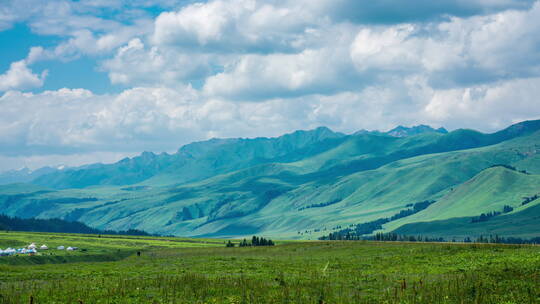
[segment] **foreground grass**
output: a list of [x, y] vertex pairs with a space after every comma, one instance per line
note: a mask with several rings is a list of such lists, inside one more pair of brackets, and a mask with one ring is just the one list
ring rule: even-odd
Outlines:
[[[121, 260], [108, 262], [86, 262], [32, 265], [0, 265], [0, 303], [28, 303], [31, 296], [35, 303], [417, 303], [540, 303], [540, 247], [528, 246], [357, 242], [326, 242], [288, 243], [273, 247], [238, 248], [208, 247], [211, 243], [181, 248], [170, 241], [160, 240], [169, 245], [158, 248], [153, 240], [146, 240], [147, 244], [141, 256], [131, 255]], [[224, 241], [214, 240], [214, 246]], [[101, 240], [93, 242], [98, 248]], [[136, 242], [146, 242], [139, 237]], [[191, 244], [199, 243], [191, 239]]]
[[[39, 246], [44, 243], [51, 249], [47, 251], [40, 251], [40, 256], [32, 256], [0, 257], [0, 264], [19, 265], [56, 263], [83, 262], [85, 261], [92, 262], [115, 261], [123, 259], [133, 254], [139, 250], [149, 250], [153, 248], [176, 248], [199, 247], [208, 247], [223, 246], [224, 240], [208, 239], [172, 238], [145, 236], [92, 235], [88, 234], [31, 233], [27, 232], [0, 232], [0, 248], [12, 247], [17, 248], [22, 247], [34, 242]], [[72, 245], [81, 249], [77, 251], [56, 250], [54, 249], [61, 245], [67, 247]]]

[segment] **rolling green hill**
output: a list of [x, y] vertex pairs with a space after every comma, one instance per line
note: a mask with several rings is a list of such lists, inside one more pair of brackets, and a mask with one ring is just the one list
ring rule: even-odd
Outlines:
[[[420, 212], [385, 223], [381, 231], [408, 231], [427, 235], [438, 229], [437, 235], [463, 236], [466, 231], [485, 234], [492, 229], [516, 236], [530, 236], [540, 231], [529, 225], [523, 228], [510, 224], [517, 213], [533, 218], [539, 214], [534, 204], [521, 207], [522, 198], [540, 193], [540, 121], [526, 121], [492, 134], [460, 129], [452, 132], [424, 127], [395, 129], [387, 133], [375, 132], [359, 132], [349, 135], [334, 132], [326, 128], [296, 132], [275, 138], [237, 139], [215, 139], [183, 146], [177, 153], [156, 155], [146, 151], [140, 156], [109, 165], [93, 165], [45, 174], [27, 184], [0, 185], [0, 213], [18, 217], [61, 218], [72, 221], [80, 221], [97, 228], [115, 230], [137, 229], [155, 233], [187, 236], [234, 237], [262, 234], [277, 238], [296, 238], [313, 239], [348, 226], [390, 217], [408, 209], [415, 203], [430, 200], [437, 201]], [[468, 220], [487, 212], [498, 211], [506, 205], [514, 207], [514, 211], [474, 225], [465, 225]], [[454, 221], [460, 225], [444, 224]]]
[[393, 232], [406, 235], [422, 235], [439, 237], [443, 237], [449, 239], [455, 238], [460, 239], [470, 236], [483, 236], [496, 235], [510, 237], [516, 237], [529, 238], [538, 237], [540, 229], [540, 205], [536, 204], [527, 208], [521, 208], [519, 211], [494, 217], [485, 222], [479, 222], [473, 223], [471, 217], [466, 217], [452, 218], [444, 220], [429, 221], [406, 224], [398, 228]]
[[[520, 218], [524, 219], [528, 216], [536, 219], [540, 214], [533, 207], [536, 202], [522, 206], [523, 198], [540, 193], [540, 176], [526, 174], [502, 167], [495, 167], [484, 170], [466, 182], [455, 188], [435, 203], [420, 213], [390, 223], [384, 227], [386, 231], [391, 230], [406, 231], [398, 228], [411, 223], [426, 222], [434, 222], [452, 219], [466, 218], [471, 222], [471, 217], [479, 216], [483, 213], [501, 211], [505, 205], [514, 208], [513, 212], [495, 217], [486, 222], [479, 223], [470, 223], [475, 225], [461, 225], [456, 231], [461, 231], [459, 236], [463, 236], [463, 232], [466, 227], [475, 228], [475, 231], [483, 231], [484, 235], [491, 231], [485, 227], [491, 227], [494, 222], [504, 226], [505, 220], [510, 218], [517, 214], [522, 213]], [[512, 224], [509, 230], [522, 234], [530, 233], [531, 234], [540, 232], [540, 230], [519, 229], [519, 225]], [[446, 235], [456, 232], [454, 230], [448, 229]], [[494, 230], [490, 233], [496, 234]]]

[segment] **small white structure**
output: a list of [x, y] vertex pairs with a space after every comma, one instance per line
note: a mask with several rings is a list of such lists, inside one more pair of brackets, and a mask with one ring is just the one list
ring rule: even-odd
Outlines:
[[17, 254], [32, 255], [33, 255], [37, 254], [37, 250], [35, 249], [20, 248], [16, 249], [10, 248], [8, 248], [4, 250], [0, 249], [0, 256], [12, 256]]
[[58, 246], [57, 249], [60, 250], [64, 250], [65, 248], [65, 247], [61, 245], [62, 246]]
[[71, 247], [69, 247], [65, 250], [69, 251], [73, 251], [75, 249]]
[[26, 248], [31, 249], [36, 249], [37, 247], [35, 243], [32, 243]]
[[42, 246], [41, 245], [39, 249], [42, 250], [48, 250], [48, 248], [44, 243]]
[[12, 248], [7, 248], [4, 250], [3, 251], [1, 255], [5, 256], [14, 255], [16, 252], [16, 250]]

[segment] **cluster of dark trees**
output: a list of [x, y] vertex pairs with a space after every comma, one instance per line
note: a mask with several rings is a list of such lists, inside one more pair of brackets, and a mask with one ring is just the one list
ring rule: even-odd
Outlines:
[[491, 211], [493, 212], [483, 213], [478, 217], [474, 217], [471, 219], [471, 223], [475, 223], [488, 221], [491, 218], [499, 215], [503, 213], [502, 212], [496, 211]]
[[[407, 235], [402, 235], [394, 233], [378, 233], [373, 236], [360, 238], [354, 235], [345, 235], [344, 237], [336, 240], [370, 240], [377, 241], [400, 242], [459, 242], [454, 238], [450, 239], [446, 239], [442, 237], [417, 236]], [[478, 237], [467, 237], [459, 241], [469, 243], [489, 243], [512, 244], [540, 244], [540, 237], [537, 237], [528, 239], [513, 237], [502, 237], [497, 235], [493, 236], [494, 235], [486, 236], [481, 235]]]
[[535, 200], [539, 198], [538, 194], [536, 194], [530, 197], [524, 197], [521, 206], [526, 205]]
[[404, 210], [403, 210], [389, 218], [389, 221], [393, 221], [398, 219], [412, 215], [421, 211], [425, 209], [435, 202], [434, 200], [427, 200], [425, 201], [419, 202], [414, 204], [410, 204], [406, 206], [408, 207], [412, 207], [412, 208]]
[[[350, 229], [349, 230], [348, 228], [341, 231], [334, 232], [324, 236], [320, 237], [319, 236], [319, 240], [366, 240], [364, 239], [366, 238], [361, 235], [357, 234]], [[343, 231], [345, 230], [346, 232]], [[366, 234], [368, 233], [363, 233]]]
[[300, 211], [311, 208], [318, 208], [328, 206], [334, 204], [335, 204], [341, 201], [343, 199], [335, 199], [337, 200], [328, 201], [330, 202], [314, 204], [299, 208], [298, 211]]
[[406, 205], [406, 207], [412, 207], [405, 210], [402, 210], [398, 213], [388, 218], [382, 218], [372, 221], [364, 223], [353, 225], [349, 228], [338, 230], [340, 231], [333, 232], [328, 235], [320, 237], [319, 240], [361, 240], [363, 235], [370, 234], [377, 230], [382, 229], [382, 225], [395, 220], [412, 215], [421, 211], [425, 209], [435, 202], [434, 200], [426, 200], [424, 201]]
[[506, 205], [504, 206], [503, 207], [503, 213], [508, 213], [513, 211], [514, 209], [513, 207]]
[[16, 217], [12, 217], [0, 214], [0, 230], [13, 231], [45, 232], [70, 233], [96, 234], [117, 235], [129, 235], [150, 236], [151, 234], [140, 230], [132, 229], [124, 231], [102, 230], [90, 227], [80, 222], [72, 221], [68, 221], [60, 219], [38, 219], [32, 218], [24, 219]]
[[513, 207], [506, 205], [505, 204], [502, 211], [494, 211], [486, 213], [482, 213], [480, 216], [474, 217], [471, 219], [471, 223], [475, 223], [488, 221], [491, 218], [502, 214], [511, 212], [513, 211]]
[[464, 242], [487, 243], [492, 243], [515, 244], [540, 244], [540, 237], [528, 238], [530, 239], [515, 237], [502, 237], [497, 235], [493, 236], [493, 235], [488, 236], [490, 237], [481, 235], [473, 241], [470, 237], [464, 238]]
[[323, 236], [318, 239], [322, 240], [359, 240], [363, 239], [361, 235], [369, 234], [378, 229], [382, 229], [382, 225], [391, 221], [387, 218], [383, 218], [373, 221], [355, 225], [351, 228], [347, 228], [334, 232], [332, 232], [326, 236]]
[[394, 233], [378, 233], [371, 237], [365, 238], [367, 240], [384, 241], [419, 242], [445, 242], [444, 238], [440, 237], [438, 238], [434, 237], [422, 236], [415, 236], [401, 235]]
[[531, 174], [529, 173], [525, 170], [519, 170], [516, 168], [510, 165], [504, 164], [496, 164], [489, 167], [488, 168], [498, 167], [502, 167], [506, 168], [510, 170], [516, 171], [525, 174], [529, 174], [527, 175]]
[[[276, 244], [270, 239], [266, 239], [262, 237], [253, 236], [251, 240], [251, 242], [249, 242], [245, 239], [244, 239], [239, 243], [239, 247], [260, 246], [273, 246]], [[229, 240], [226, 244], [226, 247], [235, 247], [235, 244], [233, 243]]]
[[[440, 237], [418, 236], [403, 235], [399, 235], [395, 233], [378, 233], [372, 237], [364, 238], [364, 240], [386, 241], [390, 241], [421, 242], [458, 242], [455, 238], [449, 239], [451, 240]], [[460, 241], [467, 243], [489, 243], [512, 244], [540, 244], [540, 237], [537, 237], [528, 239], [513, 237], [502, 237], [497, 235], [493, 235], [485, 236], [481, 235], [475, 238], [470, 237], [466, 237]]]

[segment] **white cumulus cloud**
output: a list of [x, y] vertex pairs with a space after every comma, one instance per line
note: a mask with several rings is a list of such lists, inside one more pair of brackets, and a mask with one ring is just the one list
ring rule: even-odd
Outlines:
[[[339, 131], [353, 132], [359, 129], [387, 129], [399, 124], [409, 125], [422, 123], [453, 128], [466, 127], [492, 131], [520, 120], [539, 118], [540, 58], [540, 1], [525, 0], [411, 1], [409, 9], [393, 1], [311, 0], [283, 0], [135, 1], [117, 0], [53, 1], [19, 0], [0, 8], [0, 31], [17, 22], [25, 22], [36, 35], [57, 35], [59, 42], [54, 45], [32, 47], [25, 60], [13, 62], [0, 76], [0, 132], [0, 156], [9, 157], [47, 155], [83, 155], [116, 155], [146, 150], [171, 151], [188, 142], [213, 137], [268, 136], [325, 125]], [[96, 61], [97, 68], [106, 74], [116, 93], [96, 94], [87, 89], [64, 89], [30, 93], [23, 91], [42, 87], [47, 72], [40, 74], [31, 70], [52, 60], [67, 61], [85, 56]], [[144, 9], [150, 6], [166, 9], [153, 15]]]
[[27, 65], [26, 60], [23, 60], [11, 63], [10, 67], [4, 74], [0, 74], [0, 91], [33, 89], [34, 88], [41, 87], [47, 74], [46, 70], [39, 74], [33, 73], [31, 69]]

